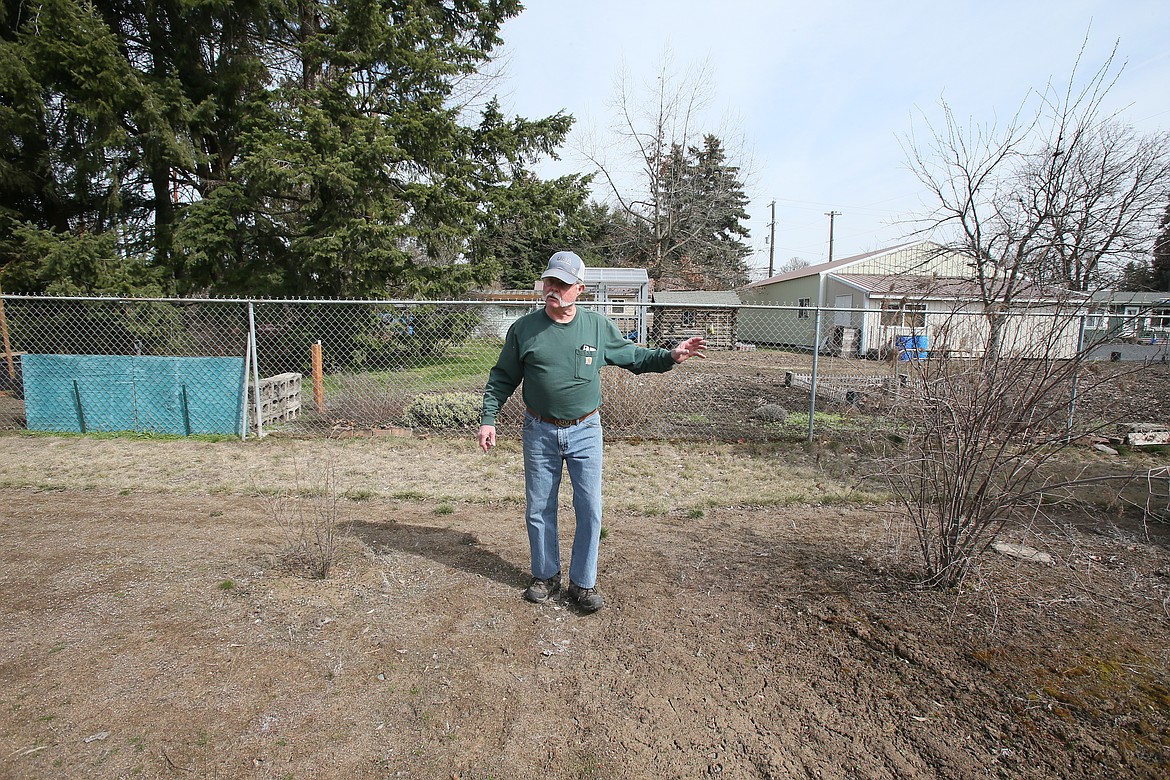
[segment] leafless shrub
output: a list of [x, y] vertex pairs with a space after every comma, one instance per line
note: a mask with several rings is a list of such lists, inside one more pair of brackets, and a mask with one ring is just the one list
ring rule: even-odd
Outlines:
[[[1075, 67], [1065, 88], [1051, 86], [1035, 95], [1034, 114], [1025, 106], [1002, 128], [963, 122], [944, 102], [942, 122], [921, 144], [911, 139], [910, 165], [935, 200], [934, 210], [923, 222], [924, 229], [945, 235], [950, 250], [968, 258], [966, 273], [976, 292], [960, 305], [983, 316], [966, 322], [953, 320], [934, 327], [930, 360], [913, 361], [900, 412], [907, 423], [903, 453], [884, 470], [894, 490], [913, 518], [929, 585], [955, 586], [965, 578], [975, 556], [990, 545], [1008, 520], [1054, 500], [1054, 489], [1070, 482], [1053, 477], [1044, 467], [1076, 437], [1099, 430], [1105, 420], [1077, 420], [1076, 399], [1092, 380], [1082, 368], [1090, 346], [1084, 344], [1084, 318], [1092, 292], [1108, 284], [1125, 261], [1139, 259], [1151, 244], [1170, 180], [1170, 133], [1139, 136], [1102, 108], [1117, 75], [1112, 58], [1080, 85]], [[947, 360], [949, 341], [977, 346], [970, 360]]]
[[334, 463], [330, 460], [320, 471], [309, 471], [313, 467], [296, 464], [294, 472], [294, 484], [291, 490], [269, 497], [267, 510], [282, 536], [283, 546], [280, 556], [283, 563], [311, 578], [324, 580], [335, 562], [342, 544], [352, 531], [352, 519], [345, 517], [342, 506], [343, 494]]
[[1170, 466], [1161, 466], [1149, 469], [1145, 475], [1146, 479], [1147, 495], [1145, 507], [1145, 517], [1161, 522], [1170, 522]]
[[414, 395], [405, 389], [394, 389], [388, 388], [380, 390], [364, 385], [355, 384], [340, 389], [329, 400], [326, 414], [335, 425], [346, 425], [354, 427], [376, 427], [391, 424], [398, 424], [403, 420], [405, 410]]
[[1099, 501], [1104, 486], [1115, 503], [1135, 503], [1123, 494], [1139, 477], [1116, 466], [1090, 472], [1084, 465], [1069, 465], [1063, 456], [1070, 446], [1114, 427], [1116, 419], [1079, 419], [1074, 410], [1078, 393], [1092, 392], [1099, 378], [1084, 370], [1083, 351], [1061, 351], [1054, 331], [1053, 340], [1036, 345], [1036, 350], [1010, 354], [1005, 349], [970, 361], [939, 358], [911, 362], [894, 411], [902, 422], [900, 451], [881, 462], [880, 472], [911, 517], [925, 569], [926, 585], [950, 587], [962, 582], [976, 556], [992, 544], [1006, 524], [1016, 519], [1022, 527], [1056, 511], [1066, 513], [1089, 500]]
[[608, 427], [623, 428], [634, 426], [645, 426], [647, 420], [653, 420], [664, 412], [668, 398], [664, 389], [667, 381], [663, 375], [635, 375], [623, 369], [611, 367], [601, 371], [604, 422]]

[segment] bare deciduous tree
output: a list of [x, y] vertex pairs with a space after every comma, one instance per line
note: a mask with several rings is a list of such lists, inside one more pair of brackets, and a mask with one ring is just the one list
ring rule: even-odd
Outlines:
[[1039, 103], [1030, 113], [1026, 103], [1004, 128], [962, 123], [947, 103], [942, 103], [943, 123], [921, 145], [908, 138], [910, 166], [935, 199], [936, 209], [924, 222], [923, 231], [941, 231], [950, 237], [949, 246], [974, 258], [972, 270], [984, 302], [1010, 306], [1023, 288], [1037, 282], [1086, 293], [1113, 279], [1129, 259], [1149, 253], [1157, 230], [1157, 219], [1170, 191], [1170, 132], [1141, 135], [1105, 110], [1104, 102], [1119, 73], [1111, 56], [1084, 86], [1077, 86], [1076, 67], [1063, 91], [1051, 85], [1032, 97]]
[[[677, 79], [666, 57], [647, 100], [639, 100], [623, 78], [615, 102], [619, 118], [615, 131], [622, 142], [621, 159], [610, 159], [607, 149], [586, 149], [585, 156], [597, 167], [617, 207], [610, 251], [618, 258], [647, 266], [651, 277], [675, 283], [689, 279], [732, 288], [747, 281], [746, 258], [752, 250], [739, 240], [748, 235], [740, 220], [747, 220], [743, 178], [746, 174], [737, 160], [742, 154], [726, 149], [725, 139], [697, 127], [713, 93], [709, 70], [703, 66]], [[621, 163], [633, 160], [637, 172], [628, 176]]]
[[[1081, 419], [1075, 413], [1075, 397], [1093, 377], [1084, 371], [1084, 359], [1094, 345], [1085, 343], [1083, 327], [1088, 292], [1105, 283], [1128, 260], [1149, 250], [1170, 183], [1170, 134], [1140, 135], [1104, 110], [1105, 100], [1119, 73], [1111, 58], [1081, 87], [1074, 71], [1065, 89], [1048, 88], [1038, 95], [1033, 113], [1023, 107], [1004, 128], [962, 123], [944, 102], [942, 123], [921, 146], [909, 139], [909, 163], [937, 203], [924, 225], [953, 250], [970, 258], [970, 294], [954, 308], [980, 309], [984, 326], [959, 338], [959, 318], [939, 310], [927, 316], [931, 359], [908, 361], [908, 381], [901, 398], [906, 425], [903, 449], [884, 474], [912, 517], [930, 585], [952, 586], [961, 582], [975, 556], [989, 546], [1008, 520], [1042, 511], [1054, 494], [1077, 480], [1047, 468], [1068, 443], [1110, 421]], [[962, 340], [964, 359], [953, 358]]]
[[776, 270], [776, 274], [782, 274], [808, 267], [810, 265], [809, 262], [798, 256], [793, 256], [779, 266]]

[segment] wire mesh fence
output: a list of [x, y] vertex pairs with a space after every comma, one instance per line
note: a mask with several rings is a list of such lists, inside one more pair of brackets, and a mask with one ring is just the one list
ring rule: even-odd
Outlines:
[[[6, 362], [0, 369], [0, 428], [82, 432], [105, 431], [247, 435], [272, 432], [311, 435], [420, 431], [465, 435], [477, 429], [482, 392], [510, 324], [539, 306], [535, 301], [314, 301], [49, 298], [5, 295], [0, 310]], [[603, 368], [603, 415], [608, 437], [739, 440], [803, 440], [815, 435], [863, 439], [896, 432], [930, 400], [920, 390], [936, 381], [953, 382], [957, 367], [984, 370], [978, 346], [986, 317], [954, 311], [945, 319], [913, 321], [870, 310], [778, 306], [622, 304], [589, 304], [611, 318], [632, 342], [665, 349], [692, 335], [706, 336], [710, 346], [706, 360], [692, 360], [666, 373], [634, 375], [614, 367]], [[1061, 397], [1069, 416], [1120, 415], [1138, 421], [1161, 421], [1170, 392], [1165, 351], [1136, 362], [1121, 362], [1107, 349], [1104, 360], [1072, 373]], [[1055, 328], [1020, 319], [1013, 322], [1006, 343], [1030, 344], [1032, 361], [1082, 359], [1089, 355], [1078, 319]], [[518, 431], [523, 415], [522, 387], [503, 409], [497, 423], [503, 435]], [[1101, 381], [1097, 398], [1077, 394], [1076, 378], [1087, 371], [1100, 380], [1118, 376], [1120, 384]]]

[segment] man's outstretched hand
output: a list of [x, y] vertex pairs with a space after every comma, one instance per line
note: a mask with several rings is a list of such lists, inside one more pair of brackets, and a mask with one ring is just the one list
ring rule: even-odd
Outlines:
[[676, 346], [671, 352], [671, 357], [676, 364], [682, 363], [691, 357], [705, 358], [706, 343], [706, 339], [702, 337], [696, 336], [687, 339]]

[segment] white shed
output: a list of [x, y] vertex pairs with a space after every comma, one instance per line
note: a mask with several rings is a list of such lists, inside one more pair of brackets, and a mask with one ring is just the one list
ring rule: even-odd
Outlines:
[[[586, 290], [579, 299], [581, 304], [612, 319], [625, 338], [644, 344], [647, 340], [647, 310], [650, 300], [650, 282], [646, 269], [638, 268], [587, 267], [585, 279]], [[498, 290], [475, 293], [472, 297], [490, 304], [483, 309], [483, 321], [480, 331], [481, 337], [502, 338], [511, 324], [521, 316], [541, 306], [540, 292], [543, 283], [537, 278], [530, 290]]]
[[[646, 268], [616, 268], [587, 266], [585, 270], [585, 291], [579, 300], [583, 304], [613, 320], [622, 334], [632, 341], [645, 344], [647, 340], [647, 307], [650, 301], [650, 282]], [[533, 289], [539, 291], [542, 286], [541, 279], [536, 279]]]

